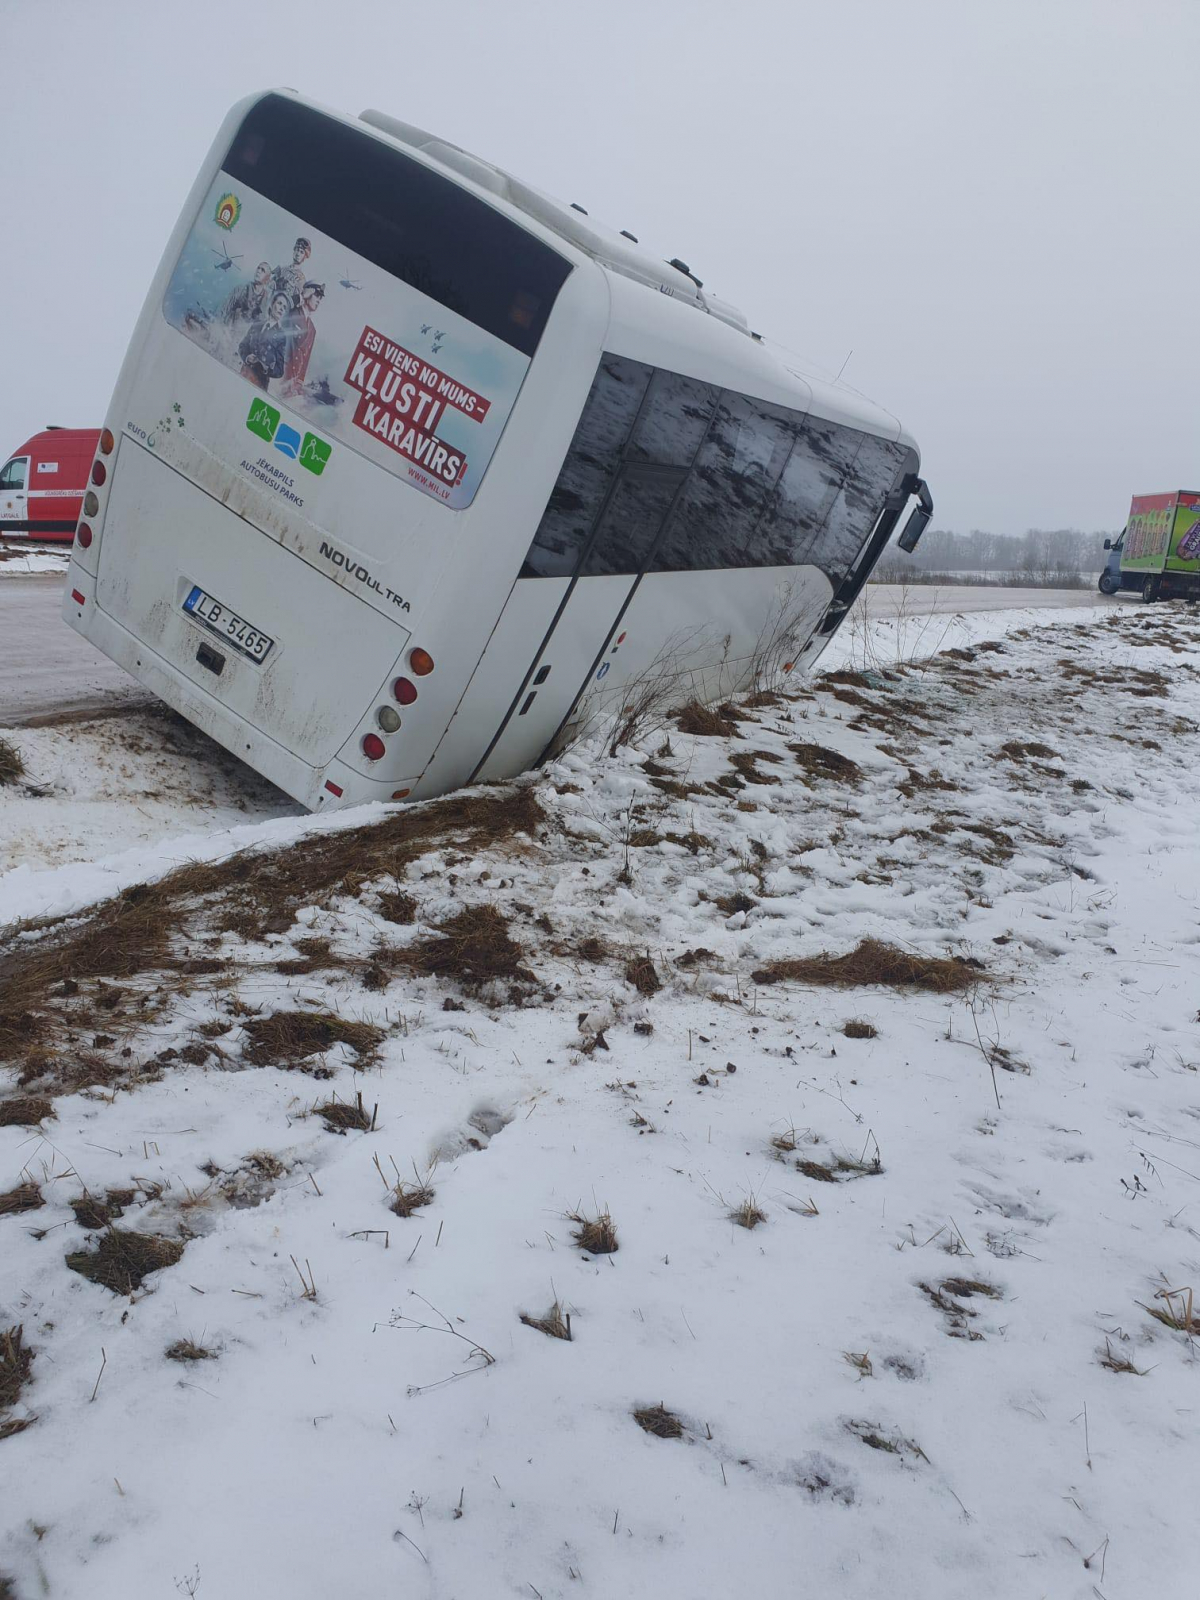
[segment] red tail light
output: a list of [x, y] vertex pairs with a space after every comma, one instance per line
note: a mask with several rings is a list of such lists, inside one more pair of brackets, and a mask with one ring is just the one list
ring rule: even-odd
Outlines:
[[89, 548], [92, 542], [93, 536], [92, 530], [87, 523], [81, 522], [77, 528], [76, 539], [79, 546], [84, 549]]
[[424, 676], [430, 674], [434, 669], [434, 661], [430, 654], [422, 648], [415, 648], [410, 652], [409, 663], [411, 671], [418, 676]]
[[115, 441], [114, 436], [111, 431], [106, 428], [101, 431], [99, 445], [101, 453], [107, 456], [111, 454], [115, 447]]
[[81, 592], [77, 590], [72, 590], [71, 597], [78, 605], [83, 605], [85, 602], [85, 597]]
[[401, 705], [408, 706], [415, 702], [418, 697], [418, 691], [415, 685], [408, 679], [404, 677], [398, 677], [393, 684], [393, 693], [395, 698]]
[[369, 760], [376, 761], [383, 758], [386, 752], [386, 747], [383, 740], [377, 734], [369, 733], [362, 739], [362, 750]]
[[411, 788], [403, 788], [393, 792], [392, 797], [393, 800], [401, 800], [408, 797], [411, 793]]
[[336, 797], [340, 798], [343, 794], [343, 789], [339, 786], [330, 780], [326, 780], [324, 787], [329, 792]]
[[91, 475], [91, 480], [95, 485], [100, 486], [105, 483], [107, 474], [104, 464], [97, 459], [93, 464]]

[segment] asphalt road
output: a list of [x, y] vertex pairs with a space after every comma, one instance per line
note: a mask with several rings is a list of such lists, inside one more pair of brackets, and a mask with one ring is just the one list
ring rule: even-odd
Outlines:
[[[43, 721], [117, 712], [148, 698], [138, 684], [61, 621], [62, 575], [0, 577], [0, 726], [27, 725]], [[866, 610], [870, 617], [907, 616], [1035, 608], [1089, 607], [1114, 604], [1094, 590], [1058, 590], [987, 587], [903, 587], [879, 585], [866, 590]]]

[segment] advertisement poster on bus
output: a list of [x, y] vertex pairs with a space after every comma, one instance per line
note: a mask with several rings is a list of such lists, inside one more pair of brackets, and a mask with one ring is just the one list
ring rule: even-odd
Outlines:
[[219, 174], [182, 249], [163, 300], [167, 322], [241, 377], [273, 408], [284, 407], [308, 421], [324, 438], [338, 440], [455, 510], [472, 503], [529, 366], [529, 357], [327, 237], [252, 190]]

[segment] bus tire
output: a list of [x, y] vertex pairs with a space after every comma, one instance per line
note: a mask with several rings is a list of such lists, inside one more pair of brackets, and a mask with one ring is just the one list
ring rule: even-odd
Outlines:
[[1148, 603], [1152, 603], [1158, 600], [1160, 589], [1160, 580], [1158, 575], [1148, 575], [1144, 581], [1142, 589], [1142, 599]]
[[1110, 596], [1116, 593], [1120, 586], [1119, 579], [1106, 572], [1099, 577], [1098, 584], [1099, 591], [1104, 594]]

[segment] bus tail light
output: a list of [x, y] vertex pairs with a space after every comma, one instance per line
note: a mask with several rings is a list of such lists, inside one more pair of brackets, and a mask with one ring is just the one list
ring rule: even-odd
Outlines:
[[324, 788], [335, 797], [340, 798], [343, 794], [343, 788], [335, 783], [331, 780], [325, 780]]
[[406, 706], [413, 704], [418, 697], [418, 691], [415, 685], [408, 678], [400, 677], [394, 681], [393, 690], [394, 697], [401, 705]]
[[383, 740], [377, 735], [369, 732], [362, 740], [362, 750], [369, 760], [376, 761], [382, 759], [386, 752], [386, 747]]
[[92, 530], [88, 524], [84, 522], [80, 522], [77, 529], [76, 537], [76, 541], [81, 548], [88, 549], [93, 541], [93, 534]]
[[74, 588], [71, 593], [71, 598], [79, 605], [85, 604], [85, 597], [81, 592]]
[[99, 508], [99, 500], [94, 491], [89, 489], [85, 494], [83, 501], [83, 509], [86, 516], [94, 518], [98, 514]]
[[91, 475], [91, 480], [95, 485], [100, 486], [105, 483], [107, 475], [106, 469], [102, 461], [96, 460], [93, 464]]
[[384, 704], [377, 709], [376, 718], [378, 725], [384, 733], [395, 733], [401, 726], [401, 718], [394, 708]]
[[419, 646], [411, 651], [409, 657], [410, 670], [417, 676], [424, 676], [430, 674], [434, 669], [434, 661], [430, 654]]
[[115, 441], [113, 433], [106, 428], [101, 431], [99, 446], [101, 453], [107, 456], [111, 454], [115, 447]]
[[402, 788], [392, 793], [392, 800], [401, 800], [407, 798], [411, 793], [411, 788]]

